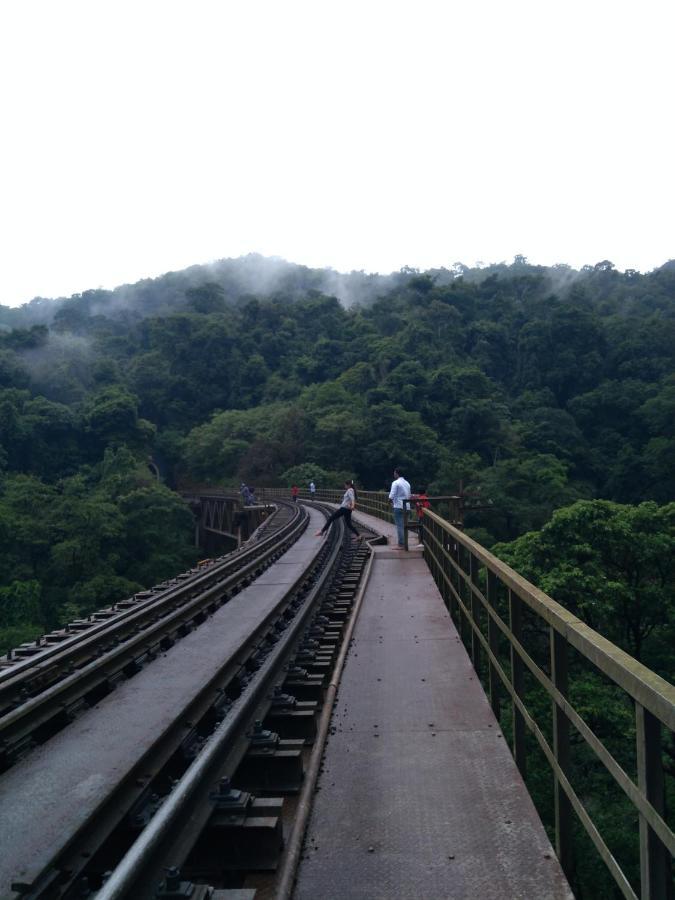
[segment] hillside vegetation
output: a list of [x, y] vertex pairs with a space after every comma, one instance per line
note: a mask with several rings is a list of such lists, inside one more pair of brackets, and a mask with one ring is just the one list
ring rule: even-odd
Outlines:
[[112, 291], [97, 290], [55, 301], [37, 299], [16, 310], [0, 306], [0, 554], [0, 625], [15, 637], [23, 627], [51, 626], [67, 610], [85, 612], [187, 564], [193, 557], [189, 517], [175, 496], [152, 478], [146, 463], [153, 457], [170, 486], [178, 480], [282, 485], [304, 463], [315, 467], [326, 487], [348, 472], [365, 488], [385, 488], [395, 463], [405, 467], [414, 486], [438, 493], [456, 491], [460, 481], [491, 506], [468, 522], [475, 536], [489, 546], [544, 527], [554, 511], [580, 500], [668, 504], [675, 496], [675, 262], [648, 274], [617, 271], [608, 261], [579, 270], [530, 266], [525, 259], [480, 269], [461, 266], [424, 273], [406, 269], [389, 277], [311, 269], [249, 256], [190, 269]]
[[[453, 494], [461, 483], [484, 507], [467, 518], [470, 533], [596, 629], [673, 682], [675, 672], [675, 262], [649, 274], [616, 271], [609, 261], [579, 270], [530, 266], [525, 259], [475, 270], [463, 266], [423, 273], [407, 269], [387, 277], [314, 270], [249, 256], [186, 270], [111, 291], [92, 291], [67, 299], [34, 301], [17, 310], [0, 307], [0, 650], [176, 573], [195, 560], [191, 514], [170, 486], [197, 482], [268, 485], [315, 480], [319, 487], [335, 487], [348, 475], [370, 490], [388, 487], [394, 465], [404, 466], [414, 488]], [[634, 812], [576, 741], [573, 780], [634, 885], [640, 881]], [[605, 681], [576, 660], [571, 700], [629, 773], [634, 767], [635, 712]], [[580, 897], [616, 896], [605, 869], [579, 831], [575, 893]], [[527, 784], [546, 824], [553, 821], [549, 765], [530, 748]], [[527, 704], [543, 723], [550, 717], [550, 700], [534, 685], [527, 688]], [[674, 805], [675, 745], [668, 738], [663, 751], [670, 805]], [[549, 644], [535, 624], [526, 637], [545, 659]], [[163, 484], [149, 471], [150, 460], [163, 473]]]

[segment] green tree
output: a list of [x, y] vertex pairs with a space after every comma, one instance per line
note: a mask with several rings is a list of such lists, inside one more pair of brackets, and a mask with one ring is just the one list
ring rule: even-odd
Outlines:
[[483, 502], [493, 508], [480, 514], [478, 524], [485, 524], [498, 539], [514, 539], [518, 534], [540, 528], [545, 524], [556, 509], [575, 500], [579, 493], [568, 481], [568, 465], [551, 454], [528, 454], [500, 461], [480, 472], [478, 481], [469, 485], [470, 489], [478, 493]]
[[539, 532], [525, 535], [510, 544], [495, 547], [495, 553], [594, 628], [638, 658], [657, 668], [671, 667], [663, 676], [672, 680], [675, 657], [669, 652], [667, 662], [663, 657], [665, 635], [671, 635], [675, 619], [675, 502], [662, 506], [650, 501], [631, 506], [600, 500], [583, 500], [554, 513], [551, 519]]
[[363, 428], [363, 445], [354, 463], [363, 485], [372, 488], [383, 487], [392, 481], [393, 467], [401, 466], [406, 472], [411, 482], [428, 483], [432, 478], [437, 468], [441, 453], [441, 448], [433, 431], [423, 423], [419, 414], [405, 410], [402, 406], [392, 403], [380, 403], [370, 407]]
[[95, 449], [100, 451], [109, 445], [127, 444], [134, 447], [147, 447], [151, 441], [154, 433], [154, 426], [138, 417], [138, 401], [136, 397], [118, 386], [114, 386], [102, 390], [92, 397], [85, 406], [84, 413], [85, 426]]
[[210, 314], [224, 311], [225, 305], [224, 291], [222, 286], [215, 282], [207, 282], [198, 287], [191, 288], [186, 291], [186, 296], [190, 305], [194, 308], [196, 312], [204, 314]]

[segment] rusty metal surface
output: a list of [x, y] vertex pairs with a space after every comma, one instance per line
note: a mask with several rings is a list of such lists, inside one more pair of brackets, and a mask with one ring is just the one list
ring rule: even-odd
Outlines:
[[376, 900], [380, 898], [508, 898], [566, 900], [573, 897], [485, 696], [423, 560], [410, 555], [386, 556], [378, 553], [341, 685], [309, 830], [293, 900]]
[[390, 543], [396, 542], [396, 529], [395, 525], [377, 517], [365, 513], [357, 509], [352, 516], [352, 521], [357, 525], [361, 523], [374, 531], [387, 537]]
[[[277, 604], [295, 578], [295, 566], [273, 564], [268, 573], [280, 566], [281, 573], [273, 584], [253, 584], [208, 618], [202, 627], [194, 631], [95, 706], [0, 777], [0, 795], [4, 797], [0, 826], [0, 897], [9, 896], [11, 881], [31, 882], [66, 844], [79, 826], [98, 808], [109, 792], [174, 721], [178, 713], [236, 651], [254, 626]], [[312, 532], [325, 518], [312, 510], [309, 527], [291, 551], [296, 556], [304, 554], [306, 566], [319, 548]]]

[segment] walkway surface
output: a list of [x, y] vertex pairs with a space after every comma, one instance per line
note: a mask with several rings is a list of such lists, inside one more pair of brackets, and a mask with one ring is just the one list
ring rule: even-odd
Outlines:
[[[419, 550], [408, 553], [378, 546], [341, 684], [293, 900], [348, 900], [472, 898], [510, 900], [568, 900], [573, 896], [469, 659]], [[386, 535], [395, 544], [393, 525], [360, 513], [353, 518]]]

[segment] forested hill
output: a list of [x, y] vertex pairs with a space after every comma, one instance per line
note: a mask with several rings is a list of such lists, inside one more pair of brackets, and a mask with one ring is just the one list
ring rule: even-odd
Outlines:
[[[17, 310], [0, 307], [0, 591], [5, 591], [5, 609], [24, 608], [29, 594], [35, 620], [45, 621], [45, 590], [50, 591], [49, 610], [68, 603], [85, 610], [137, 585], [164, 576], [190, 558], [189, 525], [168, 490], [151, 481], [145, 465], [152, 455], [168, 479], [269, 484], [314, 479], [321, 486], [334, 486], [346, 472], [368, 489], [386, 486], [394, 463], [407, 467], [413, 485], [437, 492], [455, 491], [460, 480], [492, 505], [471, 523], [488, 546], [545, 526], [554, 511], [580, 500], [601, 498], [629, 505], [651, 500], [663, 505], [675, 499], [675, 262], [650, 273], [618, 272], [608, 261], [581, 269], [536, 267], [517, 257], [513, 264], [474, 269], [461, 266], [425, 273], [406, 269], [388, 277], [315, 270], [251, 256], [190, 269], [112, 291], [90, 291], [65, 300], [36, 300]], [[164, 508], [166, 541], [153, 515]], [[16, 621], [5, 611], [3, 626]]]

